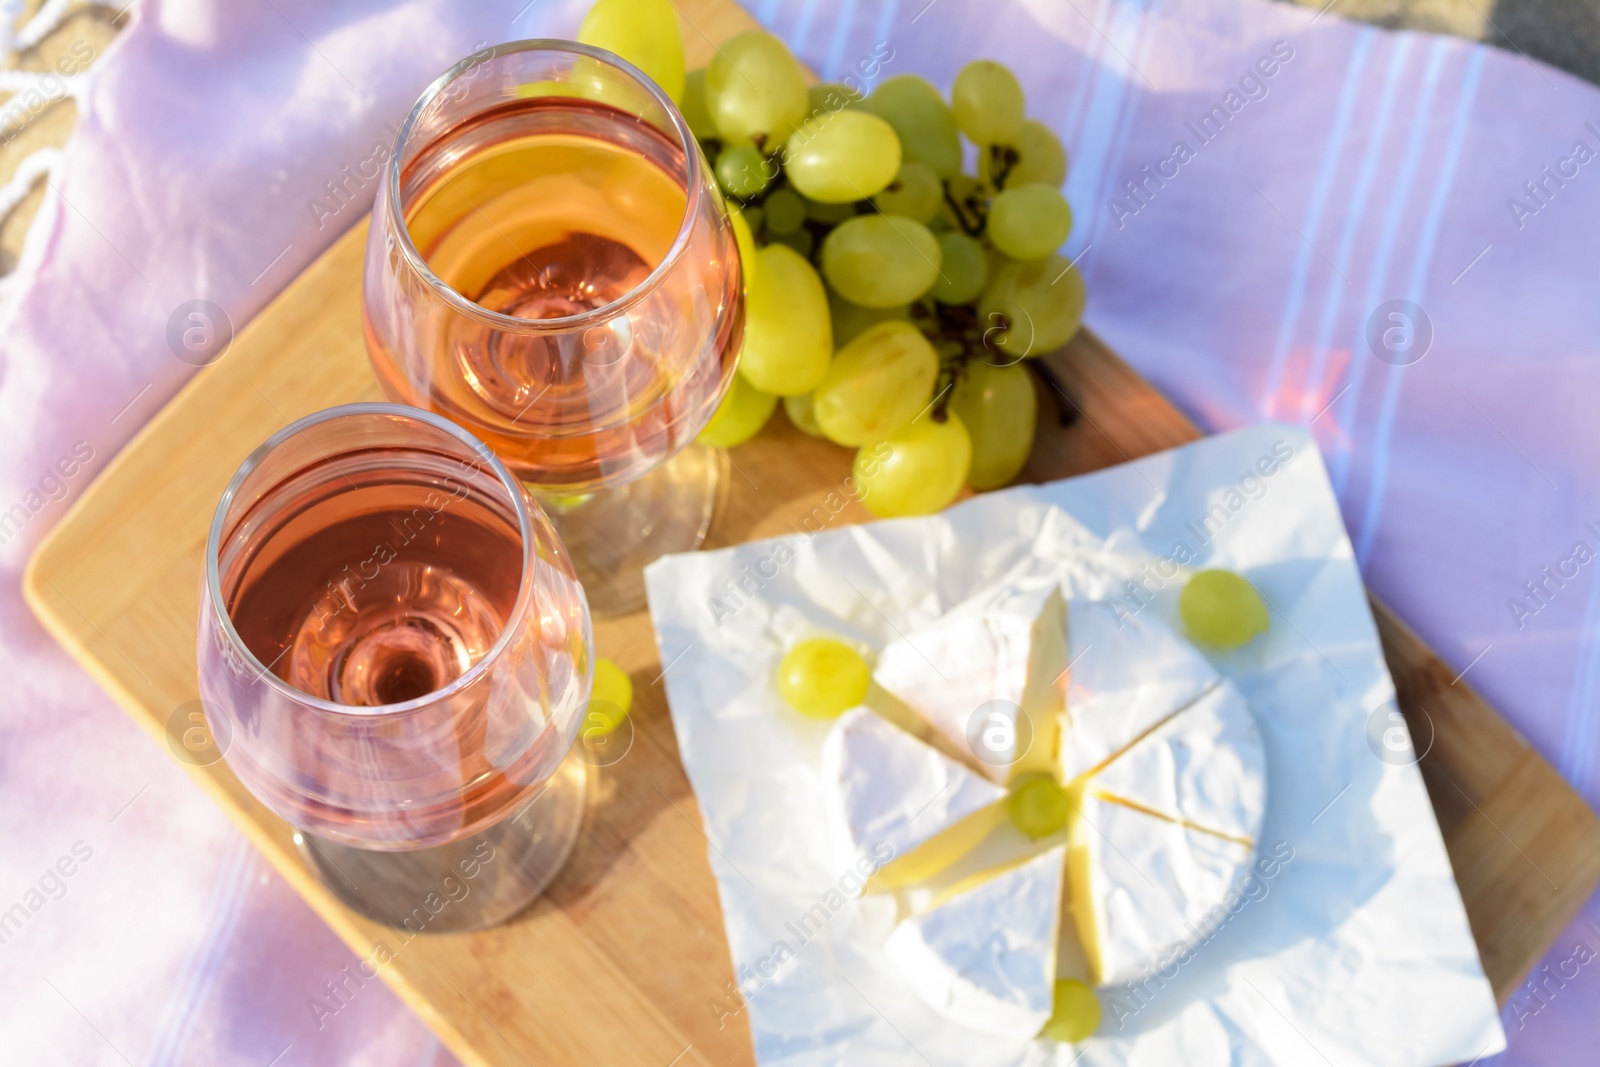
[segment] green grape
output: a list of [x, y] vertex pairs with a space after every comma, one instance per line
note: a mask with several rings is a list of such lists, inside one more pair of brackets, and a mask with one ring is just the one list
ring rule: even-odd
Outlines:
[[[940, 209], [940, 216], [952, 229], [964, 232], [981, 220], [986, 191], [984, 186], [969, 175], [958, 174], [948, 180], [946, 185], [947, 195]], [[961, 208], [959, 214], [952, 205], [952, 201]]]
[[[759, 203], [743, 206], [741, 213], [751, 234], [762, 232], [765, 218], [764, 208]], [[738, 204], [730, 205], [730, 210], [740, 207]]]
[[862, 107], [866, 96], [840, 83], [830, 82], [813, 84], [808, 90], [809, 116], [814, 117]]
[[839, 224], [824, 240], [822, 248], [822, 270], [830, 285], [856, 303], [869, 307], [884, 308], [907, 303], [927, 291], [938, 278], [941, 253], [938, 241], [924, 224], [899, 216], [877, 214], [856, 216]]
[[886, 308], [867, 308], [849, 302], [830, 287], [828, 294], [834, 344], [842, 348], [871, 326], [888, 321], [910, 321], [909, 305], [898, 305]]
[[803, 200], [807, 219], [829, 225], [834, 225], [856, 216], [856, 210], [853, 203], [827, 203], [807, 199]]
[[676, 103], [683, 100], [686, 79], [684, 47], [676, 11], [670, 0], [596, 0], [581, 24], [576, 38], [580, 42], [609, 50], [637, 67], [652, 80]]
[[784, 44], [772, 35], [759, 31], [748, 31], [723, 42], [706, 71], [706, 97], [708, 109], [722, 140], [740, 143], [759, 141], [760, 148], [770, 151], [782, 144], [807, 111], [807, 93], [801, 69]]
[[791, 138], [784, 168], [794, 188], [808, 198], [819, 203], [845, 204], [870, 197], [888, 186], [900, 169], [901, 149], [893, 128], [881, 118], [864, 111], [843, 111], [821, 117], [810, 136]]
[[[978, 178], [984, 183], [997, 188], [1036, 182], [1059, 188], [1065, 180], [1068, 168], [1067, 154], [1052, 131], [1042, 123], [1031, 119], [1023, 123], [1017, 137], [1017, 143], [1009, 145], [993, 145], [978, 153]], [[1012, 160], [1008, 168], [1002, 156], [1009, 153]]]
[[1086, 300], [1086, 290], [1080, 273], [1066, 259], [1055, 254], [1045, 259], [1026, 262], [1007, 262], [991, 272], [991, 279], [979, 303], [979, 320], [986, 330], [984, 341], [998, 361], [1011, 361], [1052, 351], [1069, 341], [1080, 326]]
[[972, 443], [972, 464], [966, 481], [975, 490], [988, 490], [1004, 485], [1014, 479], [1026, 463], [1034, 440], [1037, 418], [1037, 399], [1029, 371], [1019, 365], [995, 366], [978, 358], [968, 362], [951, 395], [950, 409], [959, 415], [967, 429]]
[[807, 230], [800, 230], [776, 237], [774, 242], [787, 246], [804, 258], [809, 259], [814, 248], [815, 242], [814, 234]]
[[1058, 832], [1066, 825], [1072, 806], [1067, 794], [1055, 781], [1047, 777], [1034, 777], [1025, 780], [1018, 785], [1007, 799], [1007, 814], [1015, 827], [1030, 838], [1042, 838]]
[[596, 658], [589, 705], [581, 731], [584, 737], [604, 736], [614, 731], [626, 717], [631, 707], [633, 688], [630, 677], [610, 659]]
[[781, 696], [794, 710], [809, 717], [831, 719], [860, 704], [865, 699], [870, 681], [870, 670], [865, 660], [854, 648], [838, 640], [827, 638], [813, 638], [799, 641], [784, 655], [777, 668], [777, 687]]
[[702, 67], [687, 73], [680, 109], [691, 131], [698, 141], [714, 140], [719, 136], [707, 106], [705, 84], [706, 70]]
[[939, 276], [930, 291], [934, 298], [947, 305], [965, 305], [977, 298], [987, 284], [989, 271], [988, 259], [984, 247], [976, 239], [958, 231], [946, 231], [937, 235], [942, 257]]
[[1065, 150], [1051, 129], [1036, 120], [1025, 120], [1013, 146], [1019, 157], [1006, 175], [1006, 186], [1037, 182], [1058, 189], [1065, 180], [1068, 172], [1068, 159]]
[[993, 198], [989, 210], [986, 232], [996, 248], [1015, 260], [1037, 260], [1053, 253], [1066, 238], [1071, 229], [1072, 213], [1066, 200], [1057, 189], [1039, 182], [1006, 187]]
[[1179, 597], [1179, 611], [1189, 633], [1197, 642], [1223, 648], [1242, 646], [1270, 628], [1270, 617], [1261, 597], [1248, 580], [1233, 572], [1221, 569], [1208, 569], [1193, 575], [1185, 585]]
[[609, 63], [579, 55], [563, 78], [524, 83], [517, 88], [517, 96], [525, 98], [558, 97], [587, 99], [609, 104], [629, 114], [649, 105], [650, 98], [634, 78]]
[[943, 180], [960, 173], [962, 152], [954, 118], [937, 89], [920, 77], [907, 74], [892, 77], [879, 84], [868, 97], [866, 107], [887, 121], [898, 135], [905, 159], [926, 165]]
[[1005, 66], [990, 60], [977, 60], [967, 64], [958, 74], [950, 91], [956, 126], [975, 144], [983, 149], [992, 144], [1011, 144], [1018, 138], [1024, 117], [1025, 106], [1023, 92], [1015, 76]]
[[929, 514], [939, 510], [955, 500], [965, 481], [971, 458], [971, 445], [966, 431], [957, 415], [947, 413], [944, 422], [937, 421], [931, 414], [917, 418], [886, 440], [860, 448], [853, 463], [853, 475], [860, 498], [870, 511], [881, 518]]
[[988, 272], [991, 279], [995, 277], [998, 273], [1014, 261], [990, 245], [985, 247], [986, 260], [988, 264]]
[[777, 235], [792, 233], [798, 230], [805, 221], [806, 213], [806, 205], [801, 197], [788, 188], [779, 188], [768, 195], [763, 204], [765, 210], [767, 229], [770, 234]]
[[913, 160], [902, 163], [893, 182], [873, 197], [873, 203], [883, 213], [907, 217], [926, 224], [937, 217], [943, 204], [943, 185], [938, 176], [924, 164]]
[[633, 688], [630, 677], [614, 661], [604, 658], [596, 658], [591, 694], [591, 700], [604, 700], [616, 706], [624, 715], [630, 710], [633, 696]]
[[831, 325], [823, 283], [807, 260], [788, 246], [770, 243], [756, 253], [756, 266], [746, 299], [746, 325], [739, 371], [756, 389], [781, 396], [810, 392], [825, 373], [832, 353]]
[[1060, 979], [1055, 982], [1052, 1013], [1041, 1032], [1041, 1036], [1063, 1043], [1077, 1043], [1091, 1036], [1098, 1029], [1101, 1018], [1101, 1006], [1092, 988], [1085, 983], [1075, 979]]
[[722, 189], [731, 196], [746, 199], [756, 196], [767, 186], [771, 175], [771, 168], [760, 151], [749, 145], [732, 145], [722, 149], [717, 156], [714, 169], [717, 180]]
[[[751, 226], [744, 212], [735, 205], [729, 208], [729, 217], [740, 259], [742, 287], [748, 293], [756, 265], [756, 247]], [[760, 209], [751, 208], [752, 213]]]
[[814, 416], [814, 393], [806, 393], [782, 398], [782, 402], [787, 416], [792, 424], [806, 434], [816, 437], [822, 436], [822, 431]]
[[830, 440], [846, 446], [859, 446], [887, 438], [918, 415], [929, 403], [940, 365], [932, 345], [917, 328], [906, 322], [889, 321], [870, 327], [835, 353], [826, 373], [814, 392], [816, 421]]
[[759, 390], [748, 382], [744, 375], [736, 374], [720, 404], [698, 437], [700, 441], [718, 448], [730, 448], [743, 443], [755, 435], [766, 423], [776, 407], [778, 397]]

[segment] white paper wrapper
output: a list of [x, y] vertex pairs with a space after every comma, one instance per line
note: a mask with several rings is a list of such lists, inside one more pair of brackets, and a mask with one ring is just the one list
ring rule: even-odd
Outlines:
[[[1220, 1065], [1330, 1064], [1339, 1067], [1430, 1067], [1473, 1060], [1504, 1049], [1504, 1037], [1429, 800], [1404, 731], [1352, 551], [1315, 444], [1300, 427], [1264, 424], [1076, 479], [985, 494], [934, 517], [888, 521], [662, 559], [646, 571], [649, 596], [679, 748], [703, 815], [734, 960], [759, 1063], [773, 1065]], [[1137, 987], [1103, 989], [1100, 1033], [1080, 1046], [1006, 1043], [948, 1023], [913, 993], [882, 951], [895, 915], [889, 899], [863, 898], [831, 819], [819, 754], [829, 725], [787, 710], [770, 680], [786, 646], [812, 631], [838, 634], [872, 652], [997, 580], [1058, 573], [1074, 598], [1117, 600], [1179, 628], [1175, 602], [1186, 573], [1209, 566], [1233, 568], [1250, 579], [1272, 606], [1272, 630], [1243, 650], [1211, 658], [1251, 701], [1268, 753], [1269, 801], [1260, 854], [1287, 858], [1251, 883], [1236, 912], [1183, 963]]]

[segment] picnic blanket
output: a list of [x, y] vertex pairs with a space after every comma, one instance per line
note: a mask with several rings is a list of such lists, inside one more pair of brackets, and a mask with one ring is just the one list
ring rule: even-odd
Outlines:
[[[1527, 736], [1592, 803], [1600, 803], [1600, 503], [1594, 411], [1600, 404], [1600, 241], [1600, 89], [1515, 54], [1449, 38], [1385, 31], [1307, 9], [1241, 0], [757, 0], [753, 11], [824, 78], [871, 80], [916, 71], [944, 88], [969, 57], [997, 57], [1019, 73], [1033, 114], [1058, 132], [1072, 156], [1067, 191], [1077, 221], [1065, 249], [1087, 276], [1089, 325], [1208, 430], [1273, 418], [1309, 424], [1325, 454], [1367, 583]], [[0, 201], [41, 180], [45, 197], [21, 260], [0, 291], [0, 671], [13, 687], [0, 721], [0, 921], [0, 1029], [15, 1063], [428, 1064], [454, 1061], [379, 982], [326, 992], [355, 960], [180, 771], [42, 631], [23, 605], [18, 580], [30, 550], [129, 438], [195, 371], [168, 338], [173, 314], [192, 300], [212, 301], [238, 329], [371, 205], [365, 167], [428, 80], [483, 42], [573, 34], [587, 0], [425, 0], [377, 5], [307, 1], [136, 0], [115, 43], [62, 77], [82, 116], [66, 149], [31, 160]], [[1600, 899], [1592, 901], [1505, 1012], [1509, 1065], [1562, 1064], [1600, 1032]], [[47, 87], [0, 104], [5, 135], [21, 130]]]

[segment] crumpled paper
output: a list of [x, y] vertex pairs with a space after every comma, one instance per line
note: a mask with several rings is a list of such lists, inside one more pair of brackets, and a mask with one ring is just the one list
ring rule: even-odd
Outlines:
[[[981, 495], [934, 517], [887, 521], [661, 559], [646, 574], [670, 709], [684, 763], [702, 811], [733, 958], [758, 1061], [763, 1065], [1206, 1065], [1327, 1064], [1331, 1067], [1429, 1067], [1473, 1060], [1505, 1048], [1505, 1038], [1384, 661], [1353, 555], [1317, 446], [1301, 427], [1262, 424], [1075, 479]], [[1262, 729], [1268, 756], [1269, 800], [1259, 855], [1276, 858], [1245, 885], [1229, 918], [1184, 960], [1137, 986], [1104, 988], [1100, 1032], [1080, 1046], [1000, 1041], [949, 1023], [915, 995], [882, 951], [895, 917], [888, 898], [858, 896], [860, 876], [839, 857], [839, 830], [829, 818], [820, 748], [830, 726], [787, 710], [770, 680], [786, 645], [811, 632], [831, 632], [875, 650], [993, 582], [1057, 574], [1073, 597], [1114, 601], [1129, 613], [1150, 612], [1177, 628], [1176, 598], [1186, 574], [1209, 565], [1244, 573], [1270, 603], [1272, 630], [1246, 648], [1210, 658], [1246, 695]]]

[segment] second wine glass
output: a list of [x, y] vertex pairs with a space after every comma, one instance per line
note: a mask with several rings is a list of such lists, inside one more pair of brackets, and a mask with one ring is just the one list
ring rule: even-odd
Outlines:
[[571, 42], [534, 40], [495, 46], [467, 58], [433, 82], [402, 125], [374, 211], [365, 271], [364, 316], [368, 346], [378, 378], [389, 397], [441, 413], [485, 440], [544, 502], [571, 553], [597, 614], [621, 614], [642, 602], [639, 568], [665, 552], [693, 549], [704, 538], [719, 493], [721, 458], [701, 445], [686, 450], [714, 412], [732, 376], [744, 329], [739, 257], [726, 209], [686, 121], [656, 85], [616, 55]]
[[210, 529], [198, 629], [199, 685], [210, 737], [255, 798], [296, 828], [295, 843], [330, 891], [368, 917], [414, 929], [473, 929], [497, 923], [527, 905], [556, 876], [577, 839], [585, 808], [585, 762], [572, 748], [588, 703], [592, 674], [592, 632], [582, 590], [547, 519], [491, 451], [456, 425], [412, 406], [357, 404], [317, 412], [287, 426], [248, 457], [222, 495]]

